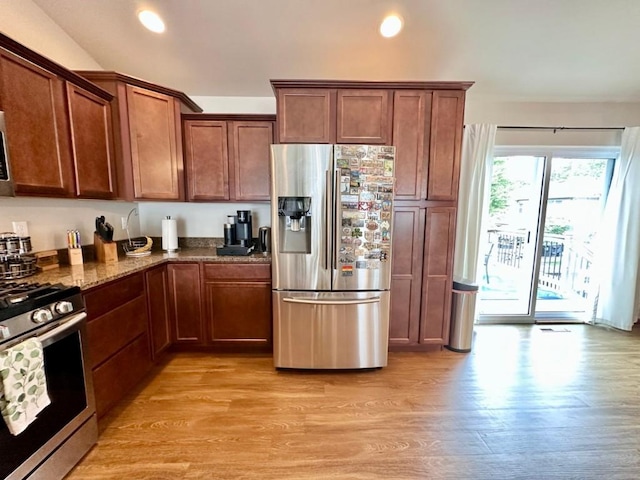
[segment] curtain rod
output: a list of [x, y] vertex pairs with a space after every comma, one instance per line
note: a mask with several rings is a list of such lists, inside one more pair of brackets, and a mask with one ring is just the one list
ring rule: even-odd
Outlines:
[[551, 130], [555, 133], [556, 131], [567, 130], [583, 130], [587, 131], [602, 130], [624, 130], [625, 127], [550, 127], [522, 126], [497, 126], [498, 129], [514, 130], [518, 129], [533, 130]]

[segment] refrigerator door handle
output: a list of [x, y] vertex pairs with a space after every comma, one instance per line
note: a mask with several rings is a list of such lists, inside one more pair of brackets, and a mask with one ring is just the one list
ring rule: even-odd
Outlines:
[[331, 226], [332, 224], [332, 204], [331, 183], [331, 171], [325, 170], [325, 223], [326, 229], [324, 251], [324, 265], [326, 270], [331, 269], [330, 260], [332, 257], [332, 242], [333, 234]]
[[302, 298], [286, 297], [282, 299], [282, 301], [288, 303], [310, 304], [327, 305], [350, 305], [363, 304], [380, 303], [380, 297], [373, 297], [365, 299], [351, 299], [337, 300], [339, 299], [331, 300], [320, 300], [312, 298]]
[[341, 226], [336, 223], [343, 220], [338, 214], [338, 208], [339, 202], [338, 195], [340, 195], [340, 175], [337, 169], [334, 173], [334, 203], [332, 207], [333, 217], [333, 225], [336, 230], [333, 236], [332, 253], [332, 269], [335, 270], [337, 269], [338, 261], [338, 250], [337, 246], [339, 241], [338, 235], [340, 235], [341, 230]]

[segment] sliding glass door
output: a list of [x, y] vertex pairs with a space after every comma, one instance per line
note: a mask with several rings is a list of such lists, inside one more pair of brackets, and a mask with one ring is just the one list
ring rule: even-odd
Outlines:
[[606, 156], [581, 153], [554, 155], [550, 153], [499, 155], [493, 161], [489, 212], [485, 221], [481, 244], [484, 248], [483, 273], [477, 304], [480, 323], [529, 323], [547, 321], [582, 321], [588, 301], [593, 239], [608, 190], [614, 161]]

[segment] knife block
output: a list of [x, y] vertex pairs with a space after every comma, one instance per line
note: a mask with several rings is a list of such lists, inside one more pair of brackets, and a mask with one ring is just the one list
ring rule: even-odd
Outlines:
[[117, 246], [117, 242], [107, 242], [102, 239], [98, 234], [94, 232], [94, 244], [97, 261], [101, 263], [112, 263], [118, 261]]

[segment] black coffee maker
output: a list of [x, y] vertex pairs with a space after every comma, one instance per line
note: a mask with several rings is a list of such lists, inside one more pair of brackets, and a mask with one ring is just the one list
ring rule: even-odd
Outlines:
[[217, 248], [217, 255], [247, 255], [251, 254], [254, 248], [252, 233], [252, 218], [250, 210], [238, 210], [236, 216], [229, 216], [228, 222], [224, 226], [224, 246]]

